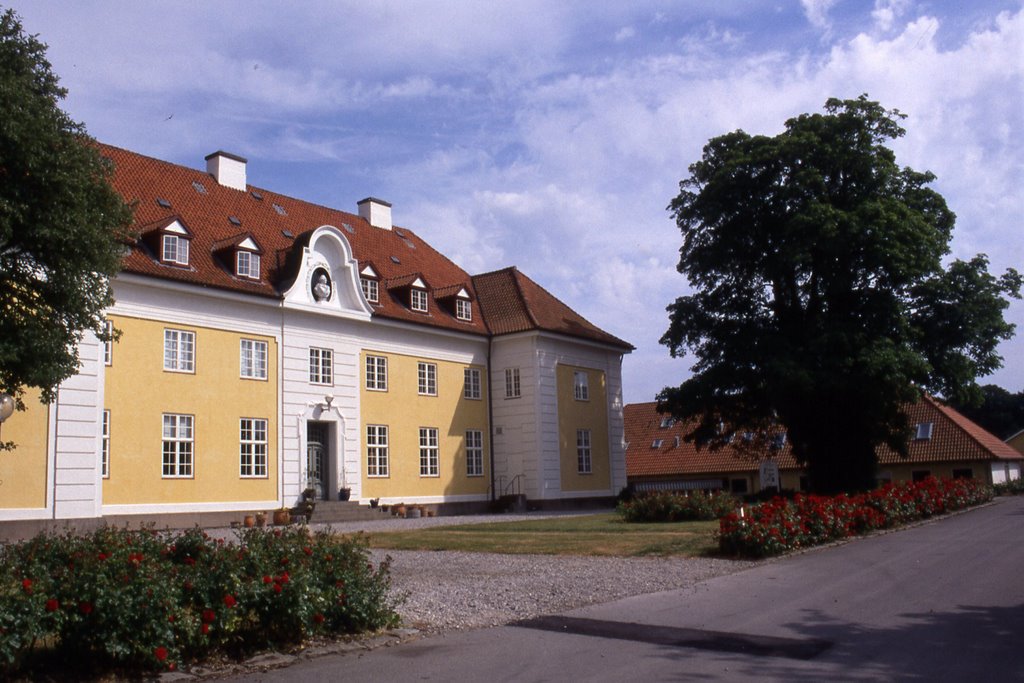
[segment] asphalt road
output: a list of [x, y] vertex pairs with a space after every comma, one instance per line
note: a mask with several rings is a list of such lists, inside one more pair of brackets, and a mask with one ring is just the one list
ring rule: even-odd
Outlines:
[[639, 596], [515, 625], [428, 638], [388, 648], [310, 660], [263, 674], [249, 674], [245, 680], [310, 682], [340, 680], [391, 681], [664, 681], [709, 680], [732, 681], [1024, 681], [1024, 497], [1016, 497], [976, 510], [893, 533], [882, 534], [765, 563], [749, 570], [707, 581], [691, 589]]

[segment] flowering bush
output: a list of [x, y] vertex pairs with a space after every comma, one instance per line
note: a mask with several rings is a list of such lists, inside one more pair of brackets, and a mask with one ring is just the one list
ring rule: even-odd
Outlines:
[[1024, 494], [1024, 479], [1019, 478], [1000, 483], [994, 485], [995, 494], [999, 496], [1010, 495], [1017, 495]]
[[66, 661], [91, 662], [99, 667], [129, 671], [173, 669], [186, 658], [199, 659], [213, 652], [239, 653], [261, 647], [297, 644], [312, 635], [349, 633], [380, 628], [396, 623], [395, 601], [389, 596], [389, 562], [374, 567], [363, 542], [338, 538], [323, 532], [310, 536], [303, 528], [243, 531], [235, 544], [213, 539], [199, 528], [174, 535], [106, 527], [86, 536], [44, 534], [0, 551], [0, 677], [14, 673], [34, 647], [44, 645]]
[[725, 492], [716, 492], [706, 493], [700, 490], [683, 494], [667, 492], [656, 492], [640, 495], [627, 502], [620, 502], [617, 507], [618, 512], [626, 522], [671, 522], [704, 520], [708, 521], [720, 518], [736, 509], [739, 503], [735, 497]]
[[764, 557], [865, 533], [872, 530], [894, 527], [945, 512], [961, 509], [991, 500], [994, 495], [990, 486], [974, 479], [940, 479], [929, 478], [924, 481], [889, 484], [870, 492], [851, 496], [845, 494], [829, 497], [809, 495], [797, 495], [791, 500], [775, 498], [765, 503], [725, 515], [720, 519], [719, 545], [722, 552], [747, 557]]

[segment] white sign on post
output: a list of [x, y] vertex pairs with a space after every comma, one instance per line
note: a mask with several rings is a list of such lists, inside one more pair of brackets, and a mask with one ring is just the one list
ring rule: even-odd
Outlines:
[[761, 490], [771, 488], [780, 489], [780, 477], [778, 465], [775, 461], [770, 460], [766, 460], [761, 462], [759, 469], [760, 481], [760, 486]]

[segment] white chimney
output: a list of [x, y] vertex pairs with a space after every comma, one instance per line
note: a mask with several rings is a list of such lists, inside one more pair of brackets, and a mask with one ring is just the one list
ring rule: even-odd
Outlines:
[[247, 162], [245, 158], [222, 151], [217, 151], [205, 157], [207, 164], [207, 172], [213, 176], [220, 185], [243, 191], [246, 189], [246, 166]]
[[391, 204], [385, 201], [371, 197], [367, 197], [357, 203], [359, 216], [365, 219], [373, 226], [389, 230], [393, 227], [392, 223]]

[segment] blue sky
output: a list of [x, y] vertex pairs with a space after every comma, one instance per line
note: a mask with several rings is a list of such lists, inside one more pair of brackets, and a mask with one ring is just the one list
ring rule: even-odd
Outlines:
[[[735, 129], [775, 135], [791, 115], [820, 110], [827, 97], [853, 98], [863, 93], [907, 114], [907, 135], [894, 145], [899, 163], [937, 174], [935, 185], [958, 215], [951, 256], [989, 255], [993, 271], [1024, 267], [1024, 4], [993, 0], [958, 2], [887, 0], [549, 2], [533, 0], [279, 3], [227, 0], [216, 3], [34, 0], [11, 2], [27, 29], [49, 45], [49, 58], [69, 93], [64, 108], [99, 140], [192, 167], [204, 168], [203, 156], [220, 148], [247, 157], [251, 184], [353, 212], [357, 200], [370, 195], [391, 201], [395, 223], [413, 229], [473, 274], [514, 264], [590, 320], [638, 347], [624, 362], [625, 402], [651, 401], [662, 387], [685, 379], [691, 359], [671, 359], [658, 340], [667, 327], [665, 307], [687, 287], [675, 269], [681, 237], [665, 208], [708, 139]], [[1012, 391], [1024, 390], [1024, 336], [1000, 347], [1006, 367], [988, 379]], [[1015, 301], [1008, 314], [1024, 334], [1024, 304]]]

